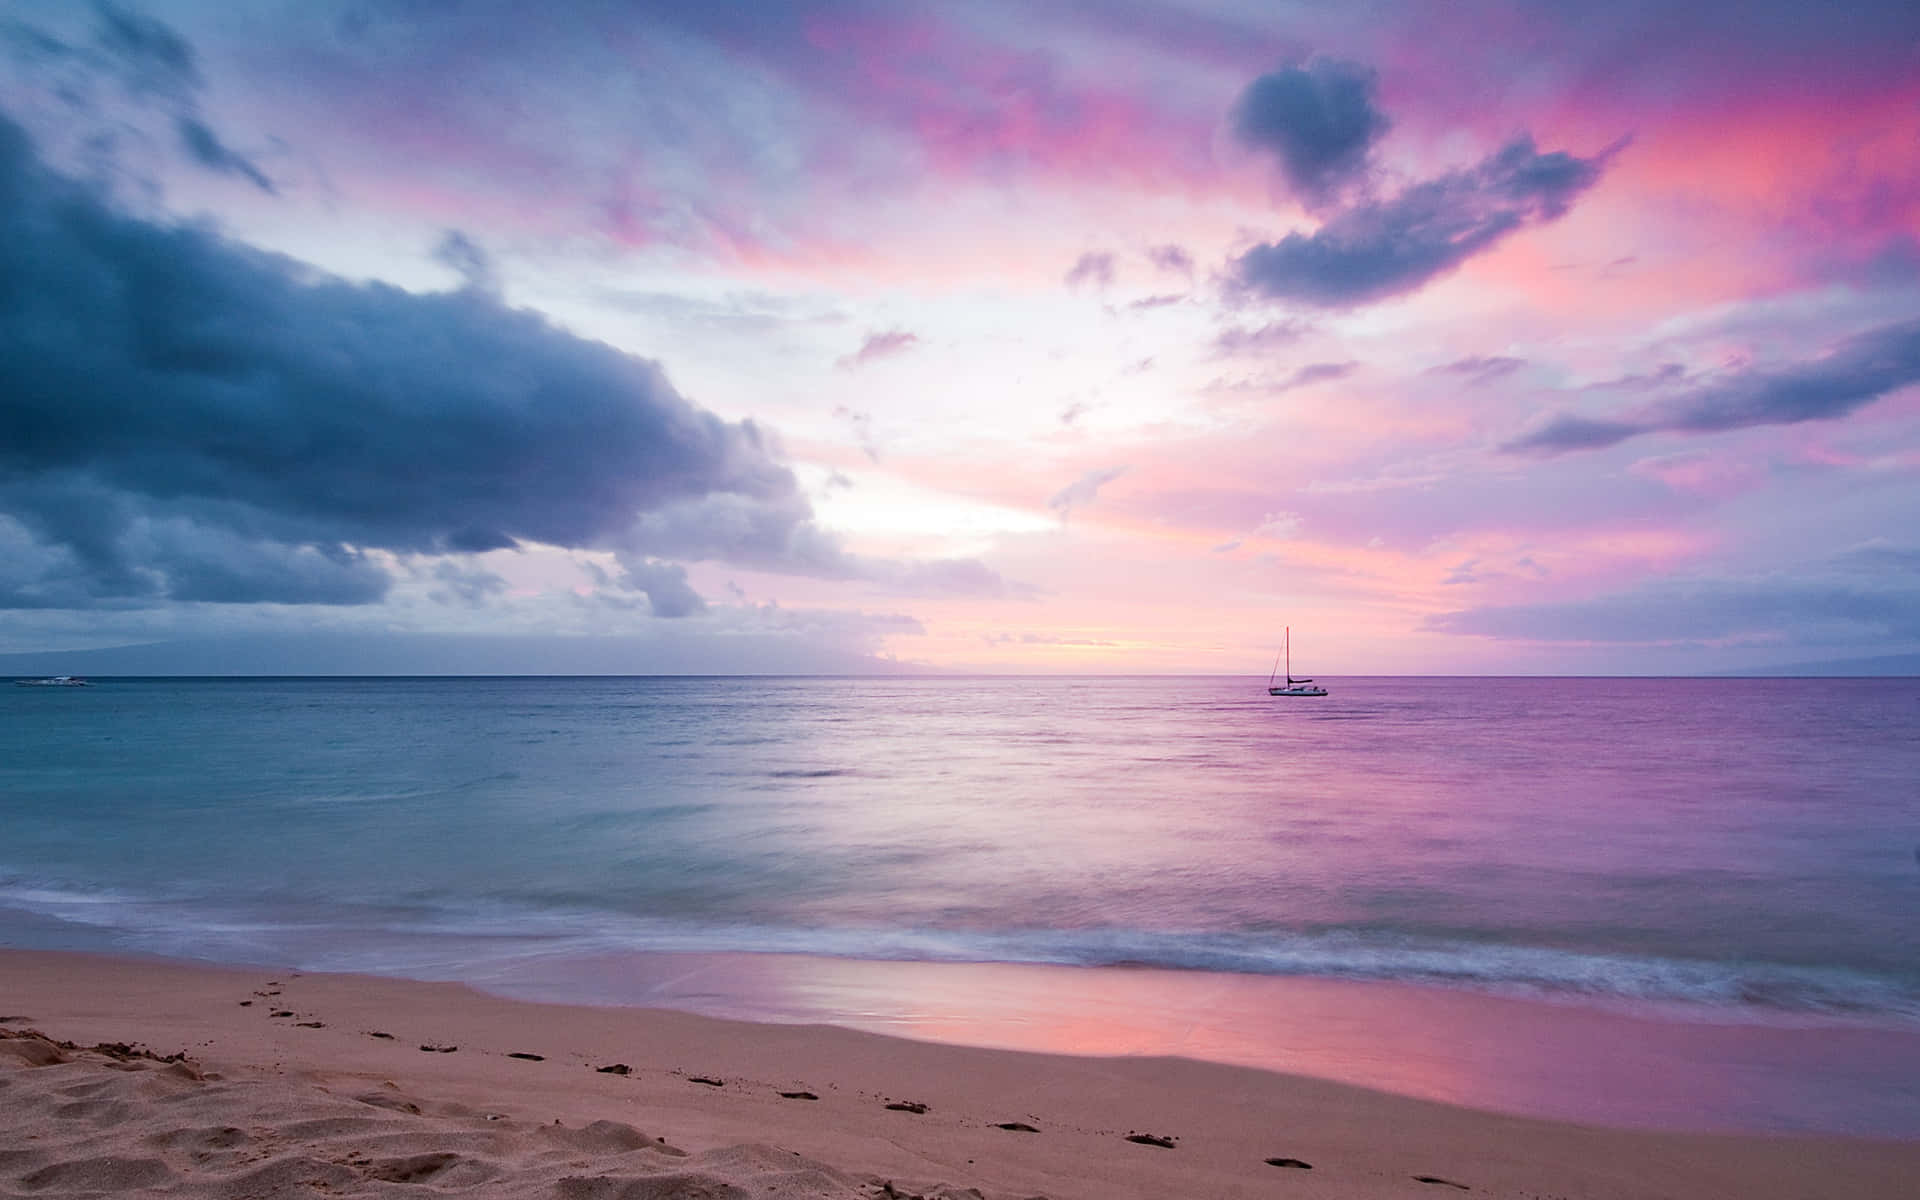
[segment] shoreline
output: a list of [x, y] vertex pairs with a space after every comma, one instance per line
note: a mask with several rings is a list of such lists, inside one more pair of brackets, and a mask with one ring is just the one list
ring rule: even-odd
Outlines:
[[[937, 1044], [820, 1025], [750, 1024], [668, 1010], [532, 1004], [452, 984], [197, 965], [54, 951], [0, 950], [0, 1028], [15, 1032], [0, 1048], [27, 1046], [23, 1028], [82, 1045], [137, 1042], [193, 1061], [164, 1086], [205, 1098], [242, 1087], [275, 1088], [289, 1114], [391, 1098], [414, 1124], [388, 1133], [446, 1146], [471, 1177], [532, 1180], [549, 1160], [508, 1136], [552, 1124], [584, 1134], [597, 1121], [617, 1122], [683, 1149], [726, 1179], [753, 1177], [772, 1160], [728, 1149], [762, 1143], [826, 1167], [815, 1189], [771, 1194], [880, 1195], [883, 1180], [924, 1195], [970, 1187], [989, 1197], [1269, 1196], [1281, 1182], [1329, 1198], [1450, 1193], [1437, 1179], [1499, 1197], [1901, 1196], [1920, 1173], [1920, 1142], [1834, 1137], [1743, 1136], [1621, 1130], [1489, 1113], [1306, 1077], [1183, 1058], [1071, 1056]], [[28, 1175], [107, 1156], [123, 1122], [165, 1142], [166, 1103], [127, 1096], [112, 1123], [66, 1120], [46, 1106], [5, 1105], [50, 1148], [64, 1132], [69, 1158], [32, 1164]], [[161, 1065], [95, 1062], [82, 1052], [43, 1067], [19, 1066], [21, 1051], [0, 1061], [14, 1097], [31, 1096], [36, 1072], [156, 1073]], [[640, 1141], [602, 1152], [607, 1178], [642, 1169]], [[326, 1122], [288, 1117], [280, 1139], [311, 1134]], [[188, 1169], [150, 1151], [148, 1171]], [[1126, 1141], [1129, 1132], [1168, 1139], [1171, 1148]], [[1268, 1165], [1271, 1158], [1301, 1160], [1311, 1169]], [[407, 1122], [375, 1103], [380, 1120]], [[627, 1074], [597, 1071], [622, 1062]]]
[[276, 967], [231, 960], [32, 937], [0, 940], [0, 955], [43, 953], [230, 970], [278, 970], [460, 985], [500, 999], [568, 1007], [665, 1010], [753, 1024], [830, 1026], [942, 1045], [1089, 1057], [1172, 1057], [1295, 1075], [1510, 1116], [1652, 1132], [1863, 1137], [1920, 1141], [1920, 1026], [1864, 1017], [1622, 1004], [1565, 995], [1530, 996], [1416, 982], [1188, 971], [1156, 967], [904, 961], [742, 951], [631, 951], [538, 954], [476, 962], [450, 958], [437, 970], [377, 970], [312, 961]]

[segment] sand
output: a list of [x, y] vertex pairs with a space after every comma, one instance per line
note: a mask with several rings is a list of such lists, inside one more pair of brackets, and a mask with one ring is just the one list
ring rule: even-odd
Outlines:
[[757, 1025], [665, 1011], [521, 1004], [454, 985], [0, 950], [0, 1195], [42, 1197], [119, 1194], [236, 1197], [464, 1194], [584, 1198], [809, 1197], [1322, 1197], [1703, 1198], [1909, 1197], [1920, 1177], [1920, 1142], [1702, 1135], [1601, 1129], [1497, 1115], [1301, 1077], [1180, 1059], [1072, 1057], [927, 1044], [821, 1026]]

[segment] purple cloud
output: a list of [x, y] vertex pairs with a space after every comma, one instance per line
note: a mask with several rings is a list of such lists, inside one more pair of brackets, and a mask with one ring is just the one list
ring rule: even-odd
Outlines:
[[852, 369], [868, 365], [874, 362], [904, 354], [922, 343], [916, 334], [900, 330], [868, 333], [858, 351], [837, 360], [836, 365], [842, 369]]
[[1878, 327], [1845, 340], [1823, 357], [1778, 368], [1737, 371], [1621, 420], [1592, 419], [1568, 414], [1555, 415], [1541, 427], [1501, 447], [1508, 453], [1552, 455], [1574, 450], [1601, 448], [1652, 432], [1711, 433], [1756, 426], [1842, 418], [1893, 391], [1920, 381], [1920, 319]]
[[1322, 382], [1344, 378], [1355, 372], [1362, 365], [1356, 361], [1309, 363], [1297, 369], [1283, 380], [1267, 388], [1268, 394], [1276, 394]]
[[1177, 305], [1187, 299], [1186, 293], [1167, 293], [1148, 296], [1128, 303], [1126, 307], [1130, 311], [1144, 311]]
[[1066, 285], [1072, 289], [1087, 284], [1101, 290], [1111, 285], [1115, 276], [1115, 258], [1113, 254], [1104, 252], [1089, 252], [1082, 255], [1067, 272], [1064, 278]]
[[1236, 101], [1231, 117], [1233, 132], [1245, 144], [1274, 153], [1295, 194], [1311, 207], [1325, 206], [1342, 192], [1365, 181], [1371, 149], [1391, 123], [1373, 104], [1377, 74], [1361, 64], [1317, 57], [1303, 66], [1291, 66], [1257, 78]]
[[1564, 152], [1538, 153], [1530, 137], [1521, 136], [1471, 168], [1408, 187], [1388, 201], [1360, 203], [1339, 211], [1313, 234], [1290, 233], [1279, 242], [1257, 245], [1229, 263], [1229, 279], [1242, 293], [1259, 299], [1289, 301], [1325, 308], [1343, 308], [1410, 292], [1453, 269], [1520, 229], [1558, 219], [1581, 192], [1594, 185], [1616, 147], [1586, 160]]
[[1427, 374], [1451, 375], [1464, 377], [1470, 384], [1479, 385], [1508, 375], [1525, 365], [1525, 360], [1508, 356], [1471, 356], [1428, 369]]
[[1195, 268], [1195, 264], [1190, 254], [1182, 247], [1173, 244], [1151, 247], [1147, 252], [1147, 257], [1158, 270], [1191, 276]]
[[1123, 465], [1090, 471], [1058, 492], [1048, 500], [1048, 507], [1058, 513], [1063, 522], [1069, 519], [1074, 509], [1085, 507], [1093, 503], [1102, 487], [1126, 473], [1127, 467]]
[[1216, 336], [1214, 343], [1215, 350], [1222, 356], [1232, 356], [1244, 354], [1263, 354], [1292, 344], [1310, 332], [1310, 327], [1304, 322], [1295, 320], [1274, 321], [1255, 329], [1236, 327], [1226, 329]]

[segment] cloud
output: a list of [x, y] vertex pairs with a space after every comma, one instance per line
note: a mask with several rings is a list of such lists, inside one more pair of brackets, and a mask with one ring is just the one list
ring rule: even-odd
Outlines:
[[1152, 295], [1129, 302], [1126, 307], [1130, 311], [1145, 311], [1177, 305], [1188, 299], [1186, 293], [1169, 293]]
[[94, 5], [99, 24], [95, 43], [112, 57], [120, 69], [121, 80], [131, 93], [184, 100], [202, 86], [192, 47], [164, 23], [103, 0]]
[[225, 145], [209, 126], [199, 119], [183, 116], [176, 119], [176, 129], [183, 145], [193, 159], [209, 169], [238, 175], [268, 194], [277, 194], [276, 187], [263, 171], [250, 160]]
[[[273, 180], [253, 161], [227, 144], [201, 114], [198, 96], [205, 86], [193, 47], [165, 23], [107, 0], [93, 4], [94, 26], [89, 40], [69, 42], [25, 23], [0, 23], [0, 41], [9, 42], [30, 70], [55, 73], [48, 89], [64, 109], [61, 132], [79, 139], [89, 157], [104, 161], [116, 159], [116, 147], [127, 135], [152, 136], [147, 117], [164, 126], [170, 123], [172, 136], [190, 161], [208, 170], [240, 177], [268, 194], [279, 194]], [[106, 116], [97, 99], [100, 82], [114, 87], [134, 104], [131, 110]], [[125, 163], [114, 162], [111, 170], [125, 171]]]
[[1373, 103], [1377, 74], [1361, 64], [1321, 57], [1259, 77], [1241, 94], [1231, 114], [1232, 130], [1244, 144], [1273, 153], [1295, 193], [1312, 208], [1325, 205], [1343, 191], [1362, 182], [1368, 170], [1370, 150], [1391, 124]]
[[1489, 606], [1439, 614], [1426, 621], [1427, 630], [1507, 641], [1659, 645], [1789, 641], [1805, 644], [1879, 644], [1920, 639], [1920, 581], [1911, 577], [1893, 581], [1799, 578], [1764, 580], [1708, 579], [1659, 584], [1588, 600], [1552, 604]]
[[1102, 487], [1123, 475], [1129, 469], [1125, 465], [1089, 471], [1080, 478], [1058, 492], [1048, 500], [1048, 507], [1060, 515], [1063, 522], [1068, 519], [1075, 508], [1085, 507], [1093, 503]]
[[856, 441], [871, 462], [878, 463], [881, 458], [879, 444], [874, 431], [874, 419], [871, 411], [855, 410], [841, 404], [832, 411], [835, 417], [846, 422], [852, 430]]
[[[575, 336], [480, 291], [416, 295], [383, 285], [349, 283], [192, 226], [167, 226], [115, 213], [95, 191], [45, 170], [21, 130], [0, 117], [0, 508], [46, 550], [37, 595], [90, 604], [184, 600], [355, 603], [378, 598], [385, 572], [366, 553], [468, 553], [531, 541], [567, 547], [617, 544], [639, 516], [723, 500], [773, 538], [828, 548], [790, 473], [752, 422], [726, 422], [679, 396], [658, 365]], [[726, 544], [683, 539], [683, 548], [719, 556]]]
[[1298, 536], [1304, 523], [1304, 518], [1299, 514], [1291, 512], [1266, 513], [1261, 522], [1253, 531], [1254, 536], [1278, 540], [1290, 540]]
[[1191, 276], [1195, 268], [1194, 260], [1188, 252], [1179, 245], [1169, 244], [1148, 248], [1147, 257], [1158, 270]]
[[896, 593], [916, 595], [996, 597], [1019, 594], [1032, 589], [1007, 581], [977, 559], [896, 560], [849, 553], [833, 536], [810, 522], [804, 499], [796, 495], [775, 503], [718, 491], [699, 498], [674, 502], [640, 515], [621, 536], [618, 547], [626, 557], [694, 561], [717, 560], [779, 574], [870, 583]]
[[1574, 199], [1596, 182], [1617, 146], [1585, 160], [1562, 151], [1540, 154], [1529, 137], [1521, 136], [1473, 167], [1409, 186], [1389, 200], [1362, 202], [1338, 211], [1311, 235], [1293, 231], [1276, 243], [1260, 243], [1228, 263], [1229, 282], [1246, 296], [1330, 308], [1343, 308], [1407, 293], [1448, 272], [1522, 228], [1562, 217]]
[[1311, 329], [1305, 322], [1293, 320], [1271, 322], [1256, 329], [1234, 327], [1222, 331], [1214, 340], [1215, 349], [1222, 357], [1246, 354], [1261, 354], [1290, 345], [1307, 334]]
[[998, 573], [977, 559], [955, 559], [901, 562], [855, 559], [860, 565], [862, 578], [888, 591], [909, 596], [935, 596], [983, 598], [1030, 597], [1039, 593], [1032, 586], [1008, 582]]
[[665, 619], [672, 619], [698, 615], [707, 611], [706, 601], [689, 585], [685, 568], [681, 565], [649, 559], [622, 551], [616, 556], [624, 569], [618, 581], [621, 586], [645, 593], [653, 615]]
[[461, 278], [467, 288], [496, 296], [501, 288], [492, 258], [478, 242], [460, 230], [449, 230], [432, 252], [433, 259], [455, 271]]
[[1712, 433], [1763, 425], [1839, 419], [1896, 390], [1920, 382], [1920, 319], [1881, 326], [1846, 339], [1821, 358], [1774, 368], [1751, 367], [1729, 373], [1620, 419], [1593, 419], [1570, 414], [1556, 414], [1532, 432], [1502, 446], [1504, 452], [1548, 456], [1575, 450], [1601, 448], [1652, 432]]
[[1284, 380], [1268, 389], [1274, 394], [1348, 376], [1355, 372], [1361, 364], [1355, 361], [1306, 364], [1299, 368]]
[[1102, 290], [1113, 283], [1115, 275], [1115, 258], [1113, 254], [1102, 252], [1089, 252], [1082, 255], [1069, 270], [1063, 279], [1069, 288], [1077, 288], [1083, 285], [1089, 285]]
[[471, 608], [482, 608], [490, 599], [508, 591], [508, 582], [496, 573], [463, 565], [456, 561], [443, 559], [435, 563], [431, 575], [442, 587], [429, 593], [430, 598], [442, 604], [458, 604]]
[[1028, 633], [1018, 635], [1004, 632], [997, 632], [983, 635], [982, 640], [989, 645], [1036, 645], [1099, 648], [1114, 647], [1121, 644], [1113, 641], [1083, 638], [1078, 636]]
[[1469, 383], [1476, 385], [1483, 384], [1510, 374], [1525, 365], [1525, 360], [1516, 357], [1500, 356], [1471, 356], [1428, 369], [1427, 374], [1455, 375], [1465, 377]]
[[852, 369], [868, 365], [876, 361], [901, 355], [921, 344], [921, 340], [915, 333], [899, 330], [872, 332], [867, 335], [858, 351], [837, 360], [836, 365], [842, 369]]

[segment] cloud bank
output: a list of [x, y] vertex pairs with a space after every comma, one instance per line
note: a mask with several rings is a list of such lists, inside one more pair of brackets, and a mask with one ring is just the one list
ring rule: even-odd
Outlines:
[[[10, 569], [6, 605], [121, 604], [183, 599], [343, 604], [378, 599], [386, 578], [368, 552], [471, 553], [532, 541], [567, 547], [615, 545], [641, 515], [721, 497], [786, 538], [820, 535], [790, 473], [752, 422], [727, 423], [680, 397], [657, 365], [570, 334], [477, 288], [427, 296], [338, 280], [192, 226], [165, 226], [117, 214], [91, 189], [45, 170], [21, 130], [0, 117], [0, 451], [0, 514], [30, 536], [35, 572]], [[725, 544], [683, 540], [685, 551], [723, 554]]]

